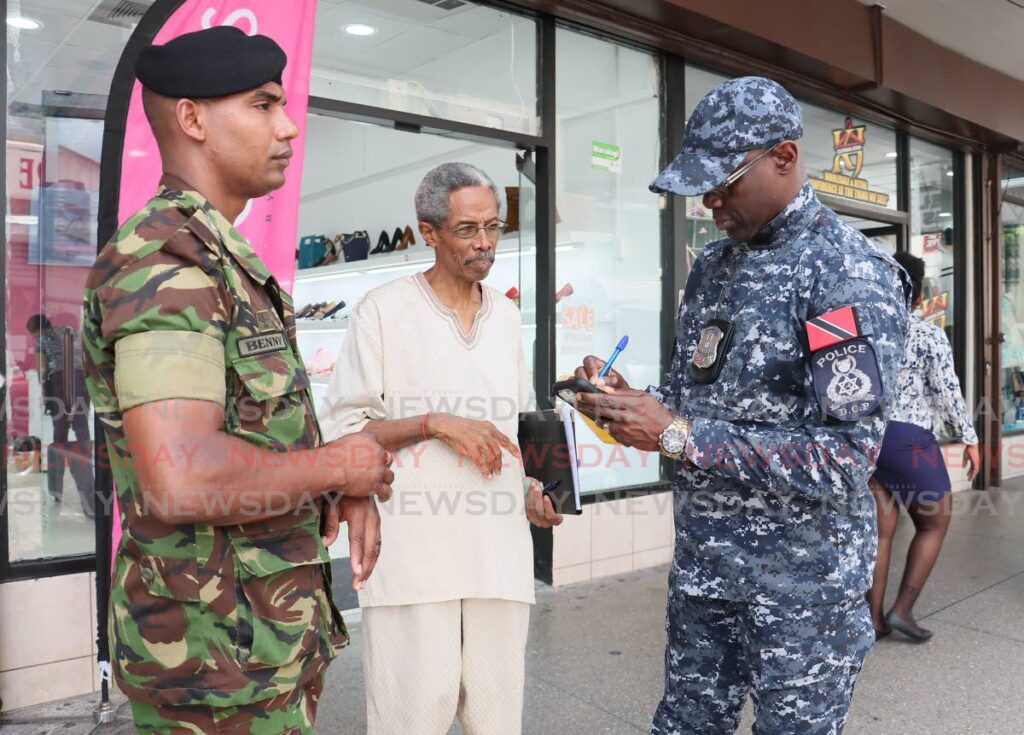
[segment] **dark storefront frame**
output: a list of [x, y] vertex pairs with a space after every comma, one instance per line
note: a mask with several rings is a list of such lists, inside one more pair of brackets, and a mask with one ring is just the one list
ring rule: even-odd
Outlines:
[[[821, 199], [841, 212], [897, 226], [899, 249], [909, 247], [909, 141], [911, 135], [956, 150], [955, 204], [961, 226], [956, 229], [954, 277], [958, 294], [954, 308], [955, 323], [966, 326], [965, 272], [966, 206], [964, 195], [968, 186], [983, 191], [985, 176], [980, 165], [972, 166], [972, 181], [964, 181], [964, 156], [982, 151], [979, 145], [960, 135], [923, 127], [875, 105], [867, 105], [853, 95], [752, 58], [702, 44], [689, 47], [685, 56], [640, 41], [625, 23], [615, 32], [609, 32], [607, 18], [594, 17], [590, 26], [538, 14], [518, 4], [480, 0], [478, 4], [538, 20], [538, 59], [537, 76], [541, 135], [528, 135], [319, 97], [310, 97], [309, 112], [390, 125], [400, 130], [443, 134], [519, 147], [534, 154], [538, 203], [537, 221], [536, 292], [553, 295], [555, 288], [556, 113], [555, 84], [556, 65], [555, 31], [561, 27], [654, 54], [659, 61], [661, 88], [661, 118], [662, 164], [667, 164], [679, 149], [686, 120], [684, 88], [686, 64], [693, 64], [729, 75], [764, 74], [782, 81], [798, 98], [895, 128], [897, 143], [897, 211], [825, 196]], [[686, 280], [685, 257], [675, 244], [681, 241], [686, 228], [686, 211], [681, 199], [669, 196], [661, 213], [661, 373], [667, 371], [672, 355], [678, 299]], [[51, 576], [87, 571], [95, 566], [95, 554], [9, 564], [5, 471], [0, 490], [0, 581]], [[537, 300], [537, 345], [534, 386], [539, 398], [546, 395], [555, 375], [555, 343], [554, 302], [552, 297]], [[671, 490], [671, 463], [663, 459], [659, 482], [589, 494], [583, 500], [587, 504]], [[974, 200], [975, 257], [981, 259], [984, 204], [978, 195]], [[957, 329], [954, 350], [958, 374], [963, 378], [967, 329]], [[113, 485], [108, 471], [97, 469], [97, 491], [109, 496]], [[978, 361], [978, 395], [987, 395], [990, 381], [982, 372], [983, 359]], [[162, 16], [172, 13], [181, 2], [159, 2], [154, 6]], [[111, 234], [110, 220], [101, 221], [101, 233]], [[985, 337], [984, 328], [974, 333], [979, 347]], [[127, 100], [110, 99], [110, 106], [127, 105]], [[546, 531], [547, 553], [550, 568], [550, 531]], [[983, 298], [984, 287], [977, 288], [976, 304]], [[979, 267], [975, 280], [982, 282], [985, 275]], [[0, 336], [0, 349], [5, 349], [6, 333]], [[538, 551], [543, 554], [544, 540], [538, 537]], [[6, 436], [5, 418], [0, 416], [0, 427]], [[988, 427], [978, 427], [985, 438]], [[0, 263], [0, 276], [6, 264]]]

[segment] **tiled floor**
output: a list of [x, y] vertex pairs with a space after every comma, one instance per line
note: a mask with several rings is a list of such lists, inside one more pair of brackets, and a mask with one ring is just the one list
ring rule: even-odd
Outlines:
[[[1001, 491], [957, 493], [955, 518], [940, 561], [918, 605], [918, 614], [937, 633], [930, 643], [918, 646], [892, 637], [881, 642], [869, 656], [855, 696], [853, 712], [846, 732], [850, 735], [1020, 735], [1024, 730], [1024, 527], [1024, 482]], [[666, 566], [562, 588], [540, 590], [531, 623], [524, 732], [534, 735], [560, 735], [646, 732], [662, 686], [663, 624]], [[355, 625], [352, 644], [331, 668], [316, 730], [323, 735], [361, 733], [365, 730], [360, 632]], [[89, 697], [8, 714], [1, 722], [4, 735], [27, 735], [132, 732], [126, 721], [117, 727], [93, 728], [89, 714], [94, 698]], [[903, 519], [896, 546], [904, 550], [910, 535], [909, 523]], [[890, 589], [895, 590], [904, 559], [894, 560]], [[749, 707], [739, 732], [750, 732]]]

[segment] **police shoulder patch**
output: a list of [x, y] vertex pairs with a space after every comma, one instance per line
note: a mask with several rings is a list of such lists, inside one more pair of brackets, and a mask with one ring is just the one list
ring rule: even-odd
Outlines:
[[881, 377], [873, 347], [866, 339], [856, 338], [818, 350], [811, 357], [812, 377], [814, 389], [824, 420], [856, 421], [875, 412], [879, 407], [883, 393]]

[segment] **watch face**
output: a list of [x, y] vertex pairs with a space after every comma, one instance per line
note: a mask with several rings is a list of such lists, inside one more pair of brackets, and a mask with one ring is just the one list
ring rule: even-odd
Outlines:
[[685, 447], [685, 434], [679, 427], [673, 426], [665, 430], [663, 437], [662, 444], [665, 451], [670, 454], [681, 454]]

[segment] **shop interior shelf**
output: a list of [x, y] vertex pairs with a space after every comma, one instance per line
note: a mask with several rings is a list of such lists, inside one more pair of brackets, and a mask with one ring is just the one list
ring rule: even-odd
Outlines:
[[[376, 255], [360, 261], [346, 262], [300, 270], [296, 272], [294, 279], [296, 286], [305, 283], [338, 278], [362, 276], [372, 273], [380, 273], [390, 271], [406, 271], [434, 262], [434, 251], [420, 243], [403, 251]], [[611, 244], [615, 240], [609, 233], [589, 232], [567, 232], [565, 237], [556, 243], [556, 252], [574, 251], [578, 246]], [[500, 244], [496, 258], [500, 260], [522, 256], [529, 256], [536, 253], [536, 248], [531, 244], [521, 250], [509, 248], [517, 238], [515, 234], [502, 238], [509, 241], [504, 249]]]
[[338, 333], [343, 333], [347, 331], [347, 320], [329, 320], [311, 321], [296, 320], [297, 332], [315, 332]]

